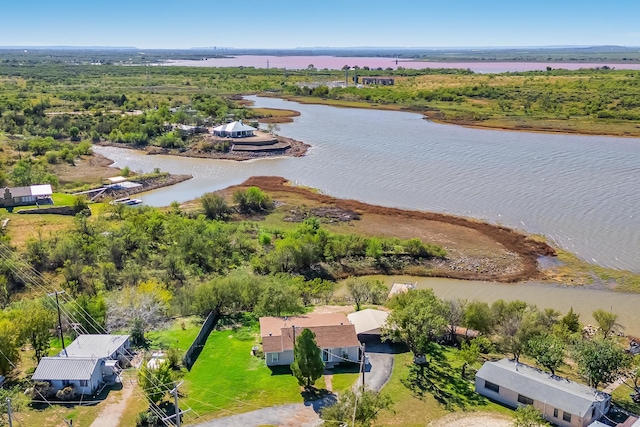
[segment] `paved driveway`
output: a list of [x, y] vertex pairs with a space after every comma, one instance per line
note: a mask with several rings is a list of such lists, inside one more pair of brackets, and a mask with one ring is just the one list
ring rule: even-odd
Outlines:
[[322, 421], [319, 416], [319, 412], [322, 407], [335, 403], [335, 396], [331, 395], [321, 399], [309, 402], [276, 406], [245, 413], [216, 419], [206, 422], [196, 424], [197, 427], [235, 427], [239, 426], [248, 427], [255, 427], [267, 425], [286, 427], [315, 427], [321, 425]]
[[[366, 346], [366, 352], [369, 363], [366, 367], [365, 374], [365, 384], [366, 388], [376, 391], [380, 391], [385, 384], [389, 381], [394, 365], [394, 349], [387, 344], [377, 343], [373, 343]], [[355, 387], [361, 386], [361, 376]]]

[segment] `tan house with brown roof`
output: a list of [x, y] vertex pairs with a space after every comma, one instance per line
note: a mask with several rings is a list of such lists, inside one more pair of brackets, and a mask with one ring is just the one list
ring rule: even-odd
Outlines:
[[267, 366], [286, 365], [293, 363], [294, 337], [299, 336], [303, 329], [308, 328], [316, 334], [316, 342], [322, 351], [322, 358], [326, 365], [332, 365], [348, 361], [355, 362], [359, 360], [360, 343], [357, 338], [355, 326], [351, 324], [345, 315], [341, 313], [332, 313], [328, 314], [309, 314], [298, 316], [284, 317], [263, 317], [259, 318], [263, 349], [266, 359]]

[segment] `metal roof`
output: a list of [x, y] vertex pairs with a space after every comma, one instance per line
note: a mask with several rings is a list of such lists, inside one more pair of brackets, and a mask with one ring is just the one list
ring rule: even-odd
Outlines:
[[[31, 187], [29, 186], [27, 187], [18, 187], [8, 188], [9, 191], [11, 195], [11, 197], [15, 198], [16, 197], [20, 197], [31, 196]], [[6, 192], [6, 187], [5, 190]]]
[[611, 398], [609, 394], [598, 392], [588, 386], [577, 383], [561, 377], [555, 376], [535, 368], [505, 358], [495, 362], [485, 362], [475, 376], [515, 392], [539, 402], [544, 402], [566, 412], [582, 417], [589, 410], [593, 403], [607, 400]]
[[52, 196], [52, 188], [50, 184], [41, 184], [39, 185], [34, 185], [22, 187], [8, 187], [12, 197], [39, 196]]
[[98, 366], [105, 362], [99, 359], [83, 358], [57, 357], [43, 357], [40, 361], [31, 379], [37, 381], [64, 380], [89, 380], [92, 376]]
[[346, 315], [348, 319], [355, 327], [357, 334], [366, 333], [372, 333], [379, 334], [381, 326], [385, 325], [389, 313], [385, 311], [373, 309], [367, 309]]
[[230, 132], [253, 131], [257, 130], [254, 127], [246, 125], [240, 121], [235, 121], [228, 124], [218, 126], [213, 129], [214, 131], [232, 133]]
[[31, 195], [36, 196], [48, 196], [52, 195], [52, 188], [50, 184], [45, 184], [41, 185], [33, 185], [29, 188], [31, 188]]
[[[85, 358], [89, 357], [102, 358], [110, 358], [119, 348], [123, 346], [128, 339], [130, 335], [86, 334], [80, 335], [66, 348], [66, 356], [72, 358]], [[64, 356], [64, 351], [58, 355]]]

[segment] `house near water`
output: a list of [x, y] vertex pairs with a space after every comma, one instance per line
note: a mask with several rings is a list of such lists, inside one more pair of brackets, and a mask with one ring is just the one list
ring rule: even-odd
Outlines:
[[254, 136], [254, 133], [257, 129], [251, 126], [245, 124], [241, 121], [236, 121], [226, 124], [218, 126], [213, 128], [213, 133], [215, 136], [222, 137], [237, 138], [250, 137]]
[[475, 384], [476, 392], [493, 400], [513, 408], [526, 405], [532, 405], [540, 411], [545, 420], [562, 427], [586, 427], [599, 420], [608, 412], [611, 404], [611, 395], [593, 389], [589, 387], [512, 360], [506, 358], [493, 362], [485, 362], [476, 375]]
[[35, 206], [41, 204], [53, 204], [52, 197], [52, 188], [50, 184], [43, 184], [41, 185], [34, 185], [22, 187], [5, 187], [2, 196], [0, 199], [0, 207], [3, 207], [10, 211], [15, 207], [20, 206]]
[[332, 313], [328, 314], [310, 314], [287, 317], [263, 317], [259, 319], [263, 350], [267, 366], [290, 365], [294, 359], [293, 349], [295, 339], [305, 329], [309, 329], [316, 334], [316, 343], [322, 351], [322, 359], [326, 366], [330, 367], [343, 362], [358, 362], [360, 346], [354, 325], [350, 323], [345, 315], [341, 313]]

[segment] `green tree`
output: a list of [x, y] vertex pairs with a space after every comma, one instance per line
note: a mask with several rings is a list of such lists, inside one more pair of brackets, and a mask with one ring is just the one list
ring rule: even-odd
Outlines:
[[397, 295], [392, 298], [387, 305], [393, 310], [387, 319], [387, 325], [383, 330], [383, 338], [404, 342], [417, 357], [427, 354], [435, 340], [446, 333], [447, 323], [445, 316], [446, 310], [445, 304], [435, 295], [431, 289], [421, 289]]
[[145, 360], [138, 371], [138, 383], [145, 394], [150, 401], [157, 404], [166, 396], [169, 391], [173, 389], [173, 381], [171, 373], [171, 363], [166, 361], [156, 368], [154, 369], [146, 367], [148, 366]]
[[577, 333], [580, 329], [579, 315], [573, 311], [573, 307], [571, 307], [570, 310], [560, 321], [561, 324], [566, 325], [568, 331], [572, 333]]
[[372, 425], [381, 410], [390, 410], [393, 404], [392, 400], [388, 395], [369, 390], [362, 391], [357, 394], [352, 390], [348, 390], [341, 394], [336, 404], [323, 408], [320, 413], [325, 425], [332, 427], [337, 427], [345, 425], [351, 425], [353, 418], [355, 407], [355, 418], [356, 426], [367, 427]]
[[293, 313], [300, 312], [301, 308], [299, 304], [299, 296], [294, 286], [289, 284], [287, 280], [276, 277], [268, 283], [262, 291], [257, 305], [255, 309], [258, 313], [265, 315], [272, 315], [279, 316], [284, 313]]
[[208, 193], [201, 197], [201, 202], [205, 215], [208, 219], [215, 220], [224, 220], [228, 218], [231, 212], [231, 210], [222, 196], [216, 194]]
[[51, 330], [55, 324], [55, 317], [52, 311], [48, 309], [40, 302], [33, 302], [25, 307], [21, 318], [22, 334], [23, 338], [31, 345], [35, 352], [34, 356], [37, 362], [48, 353], [50, 346]]
[[629, 364], [629, 360], [623, 349], [615, 342], [610, 339], [579, 340], [574, 346], [572, 350], [572, 355], [578, 366], [578, 370], [581, 376], [587, 381], [589, 385], [595, 389], [601, 384], [608, 383], [617, 379]]
[[475, 340], [467, 341], [462, 343], [460, 350], [458, 353], [459, 358], [464, 362], [461, 369], [463, 379], [465, 376], [465, 372], [467, 367], [472, 365], [478, 360], [480, 353], [480, 347]]
[[372, 287], [369, 281], [361, 279], [349, 279], [346, 285], [348, 293], [355, 305], [356, 311], [360, 311], [361, 305], [369, 299]]
[[597, 324], [605, 339], [612, 333], [614, 333], [618, 327], [621, 326], [617, 323], [617, 315], [613, 313], [600, 309], [598, 309], [592, 313], [593, 317]]
[[291, 365], [292, 374], [297, 378], [300, 385], [310, 389], [322, 375], [324, 370], [324, 364], [322, 360], [321, 350], [318, 346], [315, 340], [315, 333], [305, 327], [296, 339], [294, 347], [294, 361]]
[[76, 141], [79, 139], [78, 137], [80, 133], [80, 131], [77, 126], [72, 126], [69, 130], [69, 134], [71, 138], [72, 141]]
[[348, 280], [346, 284], [348, 293], [356, 306], [356, 311], [360, 310], [363, 303], [368, 302], [372, 304], [379, 305], [383, 303], [387, 299], [388, 289], [381, 280], [366, 280], [359, 278], [353, 278]]
[[20, 357], [18, 349], [19, 349], [18, 337], [19, 337], [18, 331], [13, 322], [8, 319], [0, 319], [0, 352], [4, 357], [0, 357], [0, 375], [5, 375], [14, 369], [14, 365], [19, 361]]
[[479, 331], [485, 334], [491, 333], [493, 326], [492, 314], [489, 305], [485, 302], [473, 301], [465, 305], [464, 318], [463, 323], [465, 327]]
[[561, 366], [564, 360], [565, 350], [565, 343], [557, 337], [551, 334], [545, 334], [536, 336], [528, 341], [526, 352], [535, 359], [537, 363], [550, 371], [553, 376], [557, 368]]
[[543, 419], [542, 415], [538, 409], [531, 405], [526, 405], [520, 407], [516, 409], [515, 414], [514, 420], [512, 424], [513, 427], [535, 427], [548, 426], [549, 424]]

